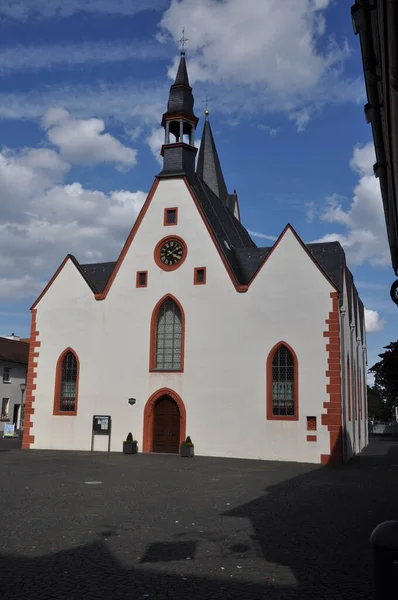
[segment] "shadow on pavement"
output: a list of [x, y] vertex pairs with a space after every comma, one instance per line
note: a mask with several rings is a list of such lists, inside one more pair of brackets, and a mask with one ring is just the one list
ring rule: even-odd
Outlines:
[[[40, 557], [28, 557], [0, 554], [0, 582], [2, 597], [35, 600], [88, 600], [93, 599], [134, 600], [139, 598], [185, 600], [239, 599], [264, 600], [372, 599], [369, 536], [374, 527], [383, 520], [397, 518], [398, 444], [377, 443], [346, 466], [320, 468], [267, 488], [265, 494], [223, 514], [228, 517], [249, 519], [253, 527], [253, 545], [264, 558], [264, 573], [244, 581], [242, 577], [200, 572], [182, 577], [166, 567], [167, 560], [186, 560], [187, 552], [191, 553], [193, 563], [198, 542], [197, 531], [187, 531], [177, 539], [149, 544], [140, 565], [127, 568], [118, 561], [109, 549], [104, 537], [117, 534], [111, 531], [100, 533], [97, 542]], [[239, 553], [243, 558], [249, 547], [237, 538], [235, 543], [224, 548], [226, 554]], [[290, 578], [282, 577], [281, 571], [291, 573]], [[217, 532], [208, 535], [213, 539]]]

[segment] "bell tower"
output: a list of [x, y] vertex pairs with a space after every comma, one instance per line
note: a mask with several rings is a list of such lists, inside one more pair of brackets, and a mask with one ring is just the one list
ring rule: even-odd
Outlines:
[[194, 134], [198, 121], [193, 111], [194, 100], [188, 77], [185, 56], [184, 43], [186, 39], [183, 34], [180, 61], [175, 81], [170, 88], [167, 110], [163, 115], [161, 123], [165, 130], [165, 140], [160, 152], [163, 159], [163, 168], [159, 176], [170, 176], [180, 174], [191, 175], [195, 170], [195, 160], [197, 149], [194, 144]]

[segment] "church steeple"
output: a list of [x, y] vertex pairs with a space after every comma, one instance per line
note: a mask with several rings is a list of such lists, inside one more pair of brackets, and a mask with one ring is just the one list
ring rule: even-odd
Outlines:
[[205, 115], [205, 121], [202, 136], [196, 171], [198, 176], [221, 201], [224, 206], [240, 221], [238, 200], [236, 192], [229, 194], [227, 189], [216, 147], [209, 119], [209, 112], [206, 108]]
[[[193, 112], [194, 100], [191, 86], [190, 88], [185, 58], [185, 52], [182, 48], [179, 64], [175, 81], [170, 88], [167, 112], [163, 114], [162, 125], [165, 130], [165, 141], [160, 152], [163, 158], [163, 168], [160, 175], [169, 176], [176, 174], [193, 174], [195, 169], [195, 159], [197, 150], [194, 144], [194, 132], [198, 123], [198, 119]], [[186, 40], [183, 33], [183, 42]]]
[[202, 135], [197, 167], [197, 174], [215, 194], [225, 203], [228, 193], [221, 167], [213, 136], [209, 119], [209, 111], [205, 110], [205, 122]]

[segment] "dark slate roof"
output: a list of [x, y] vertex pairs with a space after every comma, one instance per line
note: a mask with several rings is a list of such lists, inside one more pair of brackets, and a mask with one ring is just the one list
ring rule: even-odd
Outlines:
[[354, 284], [352, 290], [353, 291], [353, 295], [354, 313], [354, 320], [357, 333], [358, 331], [358, 293], [356, 288]]
[[191, 88], [189, 84], [184, 55], [182, 55], [180, 61], [175, 82], [170, 88], [167, 110], [168, 113], [183, 112], [197, 120], [193, 112], [194, 103], [194, 99]]
[[246, 284], [247, 285], [273, 247], [253, 247], [251, 248], [247, 248], [237, 249], [235, 252], [243, 278], [242, 284]]
[[363, 345], [364, 343], [364, 305], [359, 296], [358, 298], [359, 314], [360, 323], [360, 327], [361, 339]]
[[29, 347], [29, 343], [24, 342], [17, 340], [10, 340], [4, 337], [0, 337], [0, 361], [14, 362], [27, 365], [28, 361]]
[[[307, 244], [306, 246], [317, 262], [339, 291], [343, 289], [344, 263], [344, 250], [338, 242], [329, 242], [325, 243], [319, 243]], [[255, 274], [265, 258], [273, 248], [271, 247], [256, 247], [254, 248], [237, 250], [236, 253], [240, 267], [245, 279], [243, 283], [247, 284]]]
[[233, 214], [201, 179], [198, 175], [192, 174], [188, 179], [209, 224], [217, 240], [219, 247], [235, 275], [237, 281], [241, 283], [244, 279], [235, 250], [246, 248], [248, 249], [256, 247], [247, 231]]
[[348, 299], [348, 309], [349, 323], [351, 324], [353, 320], [352, 315], [353, 292], [353, 276], [351, 272], [347, 267], [346, 269], [347, 293]]
[[94, 288], [95, 293], [102, 293], [104, 290], [112, 272], [117, 262], [106, 262], [102, 263], [85, 264], [79, 265], [81, 270], [91, 283], [91, 287]]
[[182, 54], [181, 56], [179, 65], [175, 81], [175, 84], [181, 85], [185, 85], [189, 87], [190, 87], [185, 58], [186, 57]]
[[342, 293], [344, 282], [345, 254], [343, 249], [339, 242], [327, 242], [323, 243], [317, 243], [307, 244], [306, 246], [338, 290]]
[[206, 116], [201, 141], [196, 171], [198, 176], [202, 179], [213, 192], [219, 198], [226, 204], [228, 193], [215, 144], [209, 120], [206, 114]]

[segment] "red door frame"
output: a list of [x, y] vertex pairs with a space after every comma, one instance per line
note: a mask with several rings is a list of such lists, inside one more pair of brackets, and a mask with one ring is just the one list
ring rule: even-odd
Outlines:
[[153, 450], [153, 439], [154, 417], [154, 411], [155, 405], [158, 399], [165, 395], [170, 396], [177, 404], [180, 414], [180, 438], [179, 443], [181, 444], [186, 438], [186, 411], [184, 403], [178, 394], [169, 388], [162, 388], [151, 395], [146, 404], [144, 410], [143, 439], [143, 446], [142, 451], [146, 453], [151, 453]]

